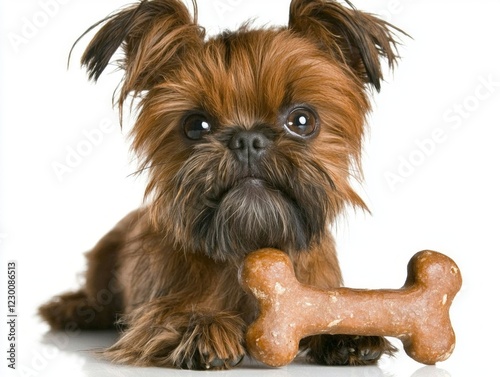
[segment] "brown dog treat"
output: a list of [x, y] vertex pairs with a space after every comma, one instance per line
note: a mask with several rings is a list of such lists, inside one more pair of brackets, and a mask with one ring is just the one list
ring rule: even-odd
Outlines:
[[245, 289], [258, 299], [260, 316], [248, 329], [246, 337], [248, 352], [256, 359], [270, 366], [282, 366], [291, 362], [298, 352], [300, 339], [316, 334], [337, 334], [391, 336], [401, 340], [408, 355], [417, 361], [426, 364], [432, 364], [447, 359], [454, 349], [455, 337], [449, 317], [449, 309], [453, 299], [461, 286], [461, 274], [456, 264], [445, 255], [432, 251], [422, 251], [413, 256], [408, 265], [408, 277], [402, 289], [367, 290], [343, 288], [325, 291], [299, 283], [296, 279], [292, 263], [286, 253], [273, 249], [262, 249], [248, 255], [240, 272], [240, 280]]

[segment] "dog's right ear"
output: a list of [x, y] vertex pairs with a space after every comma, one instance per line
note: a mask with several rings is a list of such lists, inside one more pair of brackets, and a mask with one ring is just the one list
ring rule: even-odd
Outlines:
[[406, 33], [383, 20], [372, 15], [355, 9], [349, 0], [344, 0], [348, 6], [344, 6], [335, 0], [291, 0], [289, 28], [300, 35], [305, 36], [316, 43], [318, 47], [345, 64], [359, 77], [366, 83], [373, 85], [377, 91], [380, 90], [380, 83], [383, 78], [381, 63], [381, 58], [385, 57], [391, 69], [399, 58], [397, 51], [398, 43], [396, 39], [397, 34], [407, 35]]
[[94, 24], [79, 38], [75, 44], [85, 35], [98, 26], [103, 25], [93, 38], [82, 56], [81, 63], [87, 69], [90, 79], [97, 80], [109, 63], [112, 57], [121, 46], [124, 52], [124, 57], [118, 61], [119, 65], [125, 72], [118, 103], [121, 107], [128, 94], [135, 93], [150, 89], [168, 75], [181, 64], [183, 55], [199, 48], [203, 42], [205, 33], [203, 28], [197, 26], [197, 9], [195, 0], [193, 0], [194, 12], [192, 17], [186, 6], [179, 0], [142, 0], [137, 4], [122, 10]]

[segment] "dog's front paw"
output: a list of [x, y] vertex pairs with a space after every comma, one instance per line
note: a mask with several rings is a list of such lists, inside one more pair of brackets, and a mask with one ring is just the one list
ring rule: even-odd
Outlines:
[[371, 365], [376, 363], [382, 355], [386, 354], [390, 355], [394, 354], [397, 350], [388, 340], [382, 337], [374, 336], [326, 335], [311, 337], [307, 345], [309, 349], [307, 354], [310, 361], [318, 364], [327, 365]]
[[146, 366], [162, 366], [201, 370], [220, 370], [229, 369], [239, 363], [245, 355], [244, 342], [245, 323], [238, 315], [230, 313], [219, 313], [215, 314], [190, 312], [178, 312], [169, 314], [161, 313], [155, 318], [151, 316], [139, 319], [136, 323], [132, 323], [117, 343], [104, 352], [109, 359], [116, 362]]
[[239, 317], [231, 315], [219, 314], [215, 315], [205, 314], [193, 314], [189, 321], [188, 325], [183, 331], [184, 333], [179, 344], [171, 354], [171, 358], [174, 365], [184, 369], [207, 370], [220, 370], [229, 369], [235, 366], [241, 362], [245, 354], [245, 350], [243, 346], [245, 324]]

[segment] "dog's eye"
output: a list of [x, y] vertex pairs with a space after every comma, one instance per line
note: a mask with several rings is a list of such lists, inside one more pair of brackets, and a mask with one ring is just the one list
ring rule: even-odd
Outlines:
[[298, 136], [303, 137], [307, 137], [312, 136], [315, 132], [317, 128], [317, 118], [314, 112], [308, 108], [300, 107], [292, 110], [288, 115], [284, 125], [287, 130], [291, 133]]
[[194, 140], [198, 140], [202, 139], [204, 135], [208, 134], [211, 130], [211, 126], [209, 122], [206, 117], [200, 114], [194, 114], [187, 117], [184, 121], [184, 132], [187, 138]]

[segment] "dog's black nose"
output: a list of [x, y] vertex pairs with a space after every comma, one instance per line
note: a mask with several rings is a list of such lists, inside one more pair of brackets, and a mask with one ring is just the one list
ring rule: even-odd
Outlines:
[[259, 160], [270, 143], [268, 137], [261, 132], [253, 131], [248, 131], [240, 131], [233, 135], [229, 143], [229, 148], [233, 150], [240, 162], [250, 165]]

